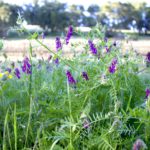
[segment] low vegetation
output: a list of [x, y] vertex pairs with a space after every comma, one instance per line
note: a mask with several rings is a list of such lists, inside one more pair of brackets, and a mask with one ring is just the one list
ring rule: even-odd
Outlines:
[[[150, 148], [150, 89], [149, 67], [145, 65], [150, 63], [150, 54], [148, 53], [144, 59], [132, 51], [129, 51], [128, 54], [122, 54], [121, 47], [117, 41], [109, 41], [104, 35], [102, 27], [94, 27], [85, 38], [81, 33], [81, 36], [86, 40], [76, 45], [72, 44], [71, 41], [73, 30], [72, 26], [70, 26], [66, 35], [63, 39], [56, 37], [56, 52], [52, 51], [49, 47], [43, 44], [42, 40], [38, 39], [38, 34], [36, 33], [29, 35], [29, 42], [30, 42], [28, 55], [20, 62], [14, 62], [6, 61], [1, 63], [0, 86], [0, 149], [7, 150], [17, 150], [21, 149], [26, 150], [48, 150], [46, 149], [55, 150], [93, 150], [97, 149], [102, 150], [117, 150], [130, 149], [137, 150]], [[34, 49], [31, 40], [34, 40], [49, 52], [49, 56], [47, 60], [36, 60], [32, 53]], [[84, 52], [76, 55], [71, 59], [67, 59], [63, 57], [64, 48], [70, 44], [73, 48], [80, 45], [84, 46]], [[141, 64], [144, 62], [143, 67]]]

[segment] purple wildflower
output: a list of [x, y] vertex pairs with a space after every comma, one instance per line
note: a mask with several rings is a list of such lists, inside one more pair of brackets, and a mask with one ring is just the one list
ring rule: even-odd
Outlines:
[[57, 57], [54, 61], [57, 66], [59, 63], [59, 59]]
[[69, 72], [71, 71], [67, 71], [66, 74], [66, 75], [68, 79], [69, 84], [76, 84], [76, 82], [71, 73]]
[[12, 70], [10, 69], [12, 68], [6, 68], [5, 70], [9, 72], [10, 74]]
[[71, 37], [73, 34], [73, 28], [74, 27], [70, 26], [69, 27], [66, 38], [66, 45], [70, 44], [69, 43], [69, 41]]
[[148, 52], [146, 56], [146, 61], [150, 63], [150, 52]]
[[113, 60], [110, 66], [109, 67], [109, 72], [113, 74], [114, 72], [115, 74], [116, 69], [117, 59], [113, 59]]
[[83, 128], [88, 129], [90, 127], [90, 123], [88, 119], [85, 118], [83, 122]]
[[147, 99], [150, 95], [150, 89], [146, 89], [145, 93], [146, 91], [146, 97]]
[[18, 68], [16, 68], [14, 73], [19, 80], [21, 76], [20, 73], [20, 72]]
[[110, 48], [106, 47], [106, 52], [109, 53], [110, 52]]
[[91, 40], [88, 41], [90, 49], [92, 53], [92, 54], [96, 55], [97, 54], [97, 50], [94, 44]]
[[31, 65], [30, 65], [28, 57], [26, 57], [23, 61], [22, 71], [28, 74], [31, 74]]
[[146, 144], [140, 139], [137, 139], [134, 144], [133, 146], [133, 150], [139, 150], [147, 148]]
[[62, 49], [62, 45], [59, 37], [56, 37], [56, 49], [57, 51], [61, 49]]
[[43, 31], [41, 35], [43, 40], [44, 38], [45, 40], [45, 36], [46, 37], [44, 32]]
[[106, 36], [104, 39], [105, 44], [106, 43], [108, 42], [108, 38]]
[[114, 65], [112, 65], [110, 66], [109, 67], [109, 72], [113, 74], [114, 72], [115, 74], [116, 68]]
[[118, 61], [117, 61], [116, 57], [114, 60], [113, 58], [112, 65], [116, 65]]
[[88, 76], [86, 72], [82, 72], [82, 75], [85, 80], [89, 80]]

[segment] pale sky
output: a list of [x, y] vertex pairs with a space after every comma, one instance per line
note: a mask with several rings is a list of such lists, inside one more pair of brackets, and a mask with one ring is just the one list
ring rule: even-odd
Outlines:
[[[115, 2], [120, 0], [59, 0], [57, 1], [62, 2], [64, 2], [70, 4], [68, 5], [73, 4], [80, 4], [86, 7], [87, 7], [91, 4], [96, 4], [101, 5], [106, 2], [110, 1], [111, 2]], [[5, 2], [15, 4], [21, 5], [26, 4], [32, 3], [33, 0], [2, 0]], [[149, 4], [147, 5], [150, 5], [150, 0], [121, 0], [119, 1], [122, 2], [133, 2], [131, 3], [137, 2], [135, 3], [139, 2], [143, 2], [143, 1]], [[39, 0], [41, 1], [43, 0]]]

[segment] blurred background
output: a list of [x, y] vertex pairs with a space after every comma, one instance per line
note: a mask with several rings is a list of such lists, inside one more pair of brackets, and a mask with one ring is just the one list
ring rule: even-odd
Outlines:
[[[67, 26], [71, 25], [75, 28], [79, 29], [83, 32], [88, 32], [94, 26], [98, 23], [106, 27], [106, 37], [114, 39], [125, 40], [129, 40], [133, 41], [133, 45], [139, 52], [148, 51], [150, 48], [149, 40], [150, 38], [150, 0], [111, 0], [107, 1], [97, 0], [74, 0], [76, 1], [68, 0], [0, 0], [0, 38], [5, 40], [5, 46], [4, 48], [5, 52], [12, 52], [11, 56], [18, 52], [23, 51], [27, 48], [25, 39], [27, 35], [18, 33], [14, 28], [17, 24], [18, 12], [24, 19], [23, 24], [31, 33], [36, 32], [42, 35], [44, 33], [48, 39], [52, 39], [56, 36], [66, 35]], [[22, 42], [21, 47], [18, 42]]]

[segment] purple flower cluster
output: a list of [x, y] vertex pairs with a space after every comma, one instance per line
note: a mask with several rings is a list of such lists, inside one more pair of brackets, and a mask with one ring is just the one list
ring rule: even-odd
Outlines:
[[22, 71], [25, 73], [30, 74], [31, 74], [31, 67], [28, 57], [26, 57], [23, 61]]
[[110, 47], [109, 49], [106, 45], [106, 52], [109, 53], [110, 51]]
[[12, 68], [6, 68], [5, 71], [8, 71], [10, 74], [12, 70], [10, 69]]
[[68, 71], [67, 70], [66, 75], [68, 79], [69, 84], [76, 84], [76, 82], [72, 75], [70, 71]]
[[43, 40], [44, 38], [45, 40], [45, 36], [46, 37], [44, 32], [43, 31], [41, 35]]
[[21, 76], [20, 72], [18, 68], [16, 68], [14, 73], [19, 80], [21, 77]]
[[146, 89], [145, 93], [146, 91], [146, 97], [147, 99], [150, 95], [150, 89]]
[[133, 150], [138, 150], [145, 149], [146, 148], [146, 144], [140, 139], [137, 139], [134, 144], [133, 146]]
[[86, 72], [82, 72], [82, 76], [85, 80], [89, 80], [89, 78]]
[[84, 129], [88, 129], [90, 127], [90, 123], [88, 119], [85, 118], [83, 122], [83, 127]]
[[146, 61], [150, 63], [150, 52], [148, 52], [146, 56]]
[[56, 37], [56, 49], [58, 52], [61, 48], [62, 50], [62, 45], [59, 37]]
[[106, 43], [108, 42], [108, 38], [106, 36], [104, 39], [105, 44]]
[[66, 45], [70, 44], [69, 43], [69, 41], [71, 37], [73, 34], [73, 27], [71, 26], [70, 25], [66, 36]]
[[57, 57], [54, 61], [54, 62], [57, 66], [59, 63], [59, 59]]
[[110, 66], [109, 67], [109, 72], [113, 74], [114, 72], [115, 74], [116, 69], [117, 61], [116, 57], [115, 60], [114, 58]]
[[96, 55], [97, 54], [97, 50], [94, 44], [90, 39], [88, 42], [90, 49], [92, 53], [92, 54]]

